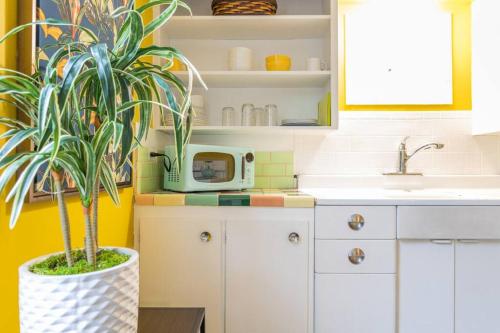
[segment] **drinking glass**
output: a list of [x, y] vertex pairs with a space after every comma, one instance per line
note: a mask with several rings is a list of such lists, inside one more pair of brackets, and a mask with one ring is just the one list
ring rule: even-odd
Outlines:
[[268, 122], [267, 119], [266, 114], [263, 108], [258, 107], [253, 109], [253, 112], [255, 116], [255, 125], [258, 126], [268, 126]]
[[269, 104], [265, 106], [265, 115], [267, 122], [267, 126], [278, 126], [279, 116], [278, 109], [276, 105], [274, 104]]
[[250, 103], [247, 103], [242, 105], [242, 118], [241, 125], [244, 126], [255, 126], [256, 122], [254, 110], [254, 105]]
[[236, 112], [234, 108], [232, 107], [224, 107], [222, 110], [222, 126], [235, 126], [237, 117], [236, 116]]

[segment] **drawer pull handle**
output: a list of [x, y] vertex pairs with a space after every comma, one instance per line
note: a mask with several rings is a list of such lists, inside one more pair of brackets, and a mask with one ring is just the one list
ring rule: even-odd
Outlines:
[[448, 239], [435, 239], [431, 240], [432, 243], [440, 245], [448, 245], [453, 243], [453, 241]]
[[292, 232], [291, 234], [290, 232], [288, 239], [290, 243], [294, 244], [298, 244], [300, 241], [300, 235], [298, 233]]
[[480, 240], [472, 239], [459, 239], [458, 241], [459, 243], [468, 244], [477, 244], [481, 242]]
[[203, 242], [209, 242], [211, 240], [212, 236], [210, 233], [205, 231], [200, 234], [200, 240]]
[[365, 258], [365, 254], [363, 250], [359, 248], [356, 248], [352, 249], [348, 256], [349, 260], [352, 264], [357, 265], [361, 264], [364, 260]]
[[352, 214], [348, 222], [349, 227], [353, 230], [357, 231], [362, 229], [364, 227], [365, 221], [363, 216], [359, 214]]

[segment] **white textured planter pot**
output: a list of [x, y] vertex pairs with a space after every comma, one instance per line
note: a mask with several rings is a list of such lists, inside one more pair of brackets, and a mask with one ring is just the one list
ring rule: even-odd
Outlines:
[[128, 261], [120, 265], [101, 271], [69, 276], [47, 276], [34, 274], [29, 271], [30, 266], [48, 257], [40, 257], [26, 263], [19, 268], [19, 300], [21, 333], [109, 333], [107, 332], [137, 333], [139, 286], [139, 257], [137, 252], [131, 249], [123, 248], [106, 248], [113, 249], [131, 256]]

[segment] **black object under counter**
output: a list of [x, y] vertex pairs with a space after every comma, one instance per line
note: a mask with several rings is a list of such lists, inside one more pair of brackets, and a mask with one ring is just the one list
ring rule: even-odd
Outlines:
[[205, 333], [205, 310], [202, 308], [140, 308], [139, 310], [138, 333]]

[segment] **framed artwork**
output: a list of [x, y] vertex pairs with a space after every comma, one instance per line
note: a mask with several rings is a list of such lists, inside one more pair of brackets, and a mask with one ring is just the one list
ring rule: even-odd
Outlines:
[[[53, 18], [84, 26], [90, 29], [104, 42], [112, 47], [114, 39], [123, 22], [120, 18], [114, 20], [110, 15], [117, 7], [129, 4], [130, 0], [33, 0], [29, 15], [27, 8], [21, 8], [20, 19], [25, 22]], [[73, 41], [86, 41], [87, 36], [78, 29], [71, 27], [45, 26], [35, 26], [24, 38], [20, 38], [20, 43], [26, 44], [30, 42], [30, 56], [21, 57], [19, 67], [26, 72], [32, 72], [32, 64], [38, 62], [43, 72], [44, 64], [48, 61], [55, 50], [55, 46]], [[30, 190], [29, 202], [51, 199], [53, 190], [50, 179], [44, 178], [45, 170], [40, 170]], [[119, 188], [132, 186], [132, 153], [128, 162], [121, 168], [115, 172], [115, 181]], [[73, 182], [70, 177], [65, 177], [64, 185], [66, 193], [77, 193]], [[118, 164], [120, 154], [118, 152], [107, 155], [106, 157], [111, 166]], [[61, 76], [65, 65], [62, 61], [57, 73]], [[26, 45], [20, 45], [20, 54], [24, 49], [28, 49]], [[27, 147], [24, 149], [32, 149], [35, 147]]]

